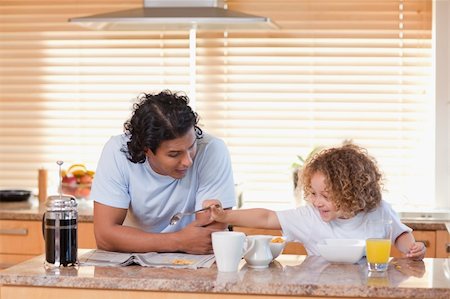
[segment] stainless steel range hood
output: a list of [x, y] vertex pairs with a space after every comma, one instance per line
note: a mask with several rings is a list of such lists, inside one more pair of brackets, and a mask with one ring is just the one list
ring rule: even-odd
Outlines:
[[218, 0], [144, 0], [144, 7], [140, 8], [69, 19], [69, 21], [80, 25], [99, 30], [125, 30], [129, 31], [140, 30], [184, 30], [193, 28], [199, 30], [243, 30], [266, 29], [274, 29], [278, 27], [266, 17], [247, 14], [235, 11], [228, 10], [224, 1]]

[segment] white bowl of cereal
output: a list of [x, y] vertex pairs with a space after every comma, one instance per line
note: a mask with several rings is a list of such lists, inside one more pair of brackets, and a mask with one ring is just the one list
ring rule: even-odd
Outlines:
[[365, 240], [359, 239], [325, 239], [322, 243], [317, 244], [320, 255], [330, 262], [341, 263], [356, 263], [364, 256], [365, 252]]

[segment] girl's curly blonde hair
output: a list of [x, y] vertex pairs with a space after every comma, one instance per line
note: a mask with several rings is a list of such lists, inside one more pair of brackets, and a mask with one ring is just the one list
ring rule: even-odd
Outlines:
[[325, 149], [314, 155], [307, 161], [301, 172], [301, 180], [304, 192], [305, 200], [312, 194], [311, 181], [312, 177], [315, 173], [319, 172], [325, 176], [325, 184], [329, 193], [329, 198], [336, 206], [337, 210], [341, 212], [344, 217], [352, 217], [362, 211], [367, 212], [378, 206], [382, 198], [381, 192], [382, 188], [382, 176], [374, 159], [368, 155], [367, 150], [351, 143], [347, 143], [340, 147]]

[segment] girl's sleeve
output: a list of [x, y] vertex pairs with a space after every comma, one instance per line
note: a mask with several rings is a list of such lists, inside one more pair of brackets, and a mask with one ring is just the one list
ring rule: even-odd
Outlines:
[[312, 223], [311, 219], [315, 218], [314, 217], [313, 212], [308, 206], [304, 206], [298, 208], [280, 211], [277, 211], [276, 213], [281, 226], [283, 234], [287, 239], [289, 241], [304, 243], [308, 240], [310, 235], [313, 231], [311, 227], [308, 223]]
[[388, 214], [388, 216], [392, 221], [392, 241], [395, 241], [402, 233], [407, 232], [412, 232], [412, 229], [406, 225], [401, 222], [401, 220], [398, 215], [393, 209], [390, 204], [382, 200], [382, 204], [384, 212]]

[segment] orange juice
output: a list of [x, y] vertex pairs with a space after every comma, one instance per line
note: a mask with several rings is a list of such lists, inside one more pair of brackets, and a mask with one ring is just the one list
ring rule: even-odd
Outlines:
[[388, 262], [390, 254], [391, 243], [390, 239], [377, 239], [373, 238], [375, 239], [367, 239], [366, 242], [366, 253], [367, 261], [370, 263], [379, 264], [383, 264]]

